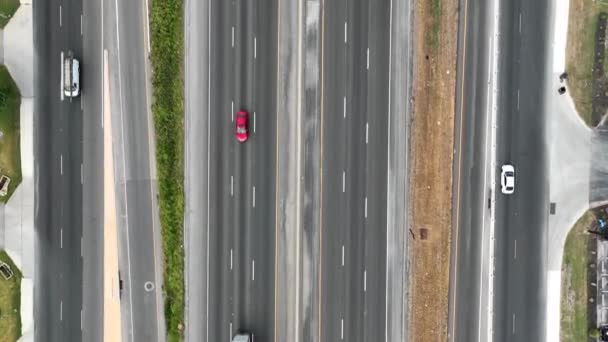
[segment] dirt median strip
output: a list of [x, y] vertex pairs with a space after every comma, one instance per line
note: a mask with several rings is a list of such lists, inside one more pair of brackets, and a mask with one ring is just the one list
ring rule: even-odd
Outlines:
[[447, 341], [448, 298], [451, 227], [453, 151], [454, 139], [454, 117], [458, 4], [457, 0], [433, 0], [414, 4], [415, 33], [414, 85], [413, 89], [414, 99], [412, 128], [410, 196], [411, 228], [409, 257], [410, 261], [410, 341]]

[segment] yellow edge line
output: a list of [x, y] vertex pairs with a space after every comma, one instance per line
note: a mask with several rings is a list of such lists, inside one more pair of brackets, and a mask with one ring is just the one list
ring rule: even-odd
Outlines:
[[462, 143], [464, 115], [464, 86], [465, 72], [466, 50], [467, 26], [468, 4], [468, 0], [465, 0], [464, 9], [463, 40], [462, 65], [461, 70], [462, 76], [461, 80], [460, 109], [461, 116], [460, 116], [459, 141], [458, 168], [459, 173], [457, 181], [456, 206], [455, 231], [454, 272], [453, 302], [452, 315], [452, 340], [454, 340], [456, 327], [455, 321], [457, 297], [456, 294], [458, 275], [457, 269], [458, 267], [458, 247], [459, 225], [461, 177], [462, 171], [461, 167], [462, 159]]

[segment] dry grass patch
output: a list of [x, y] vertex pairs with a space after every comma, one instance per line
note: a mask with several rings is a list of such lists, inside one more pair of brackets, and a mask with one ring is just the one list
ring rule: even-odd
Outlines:
[[603, 4], [599, 2], [586, 0], [570, 0], [567, 44], [566, 47], [566, 66], [568, 74], [568, 88], [579, 114], [588, 125], [595, 125], [592, 121], [592, 108], [591, 104], [592, 92], [592, 73], [595, 47], [594, 42], [598, 21], [600, 11], [608, 12], [608, 2]]
[[[448, 298], [452, 194], [453, 145], [454, 139], [454, 98], [455, 90], [457, 27], [458, 18], [457, 9], [458, 1], [453, 0], [416, 1], [415, 16], [415, 59], [414, 108], [412, 128], [412, 144], [411, 199], [412, 225], [416, 238], [410, 242], [411, 275], [410, 318], [410, 341], [447, 341]], [[420, 228], [425, 228], [427, 232], [426, 240], [420, 240]]]
[[5, 175], [11, 178], [6, 196], [0, 198], [0, 201], [5, 203], [10, 197], [22, 180], [20, 153], [20, 115], [21, 95], [16, 85], [5, 66], [0, 65], [0, 130], [1, 134], [0, 139], [0, 175]]

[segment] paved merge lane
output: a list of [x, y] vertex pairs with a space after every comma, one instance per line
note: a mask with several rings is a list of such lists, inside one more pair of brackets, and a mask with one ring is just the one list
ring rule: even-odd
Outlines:
[[481, 302], [487, 292], [487, 279], [483, 278], [482, 257], [487, 258], [487, 246], [482, 244], [484, 232], [488, 233], [488, 222], [482, 219], [491, 213], [487, 205], [490, 184], [486, 180], [486, 167], [489, 162], [488, 136], [491, 132], [489, 113], [488, 73], [489, 53], [491, 34], [491, 14], [489, 6], [483, 2], [465, 1], [466, 20], [461, 21], [458, 71], [457, 94], [456, 141], [454, 197], [454, 210], [455, 220], [451, 277], [449, 321], [450, 341], [483, 341], [487, 335], [487, 311], [479, 309], [488, 307]]
[[323, 186], [322, 190], [321, 295], [320, 340], [379, 341], [385, 339], [386, 287], [386, 214], [388, 96], [389, 77], [388, 70], [390, 1], [373, 2], [363, 1], [325, 2], [323, 50], [323, 83], [324, 95], [322, 113], [323, 140], [322, 152]]
[[[209, 161], [209, 226], [208, 321], [206, 325], [208, 341], [228, 341], [236, 331], [252, 332], [257, 340], [272, 341], [274, 334], [274, 250], [275, 224], [274, 220], [275, 134], [276, 121], [274, 77], [276, 73], [276, 26], [273, 0], [255, 2], [241, 1], [232, 2], [214, 1], [210, 3], [210, 48]], [[234, 136], [234, 113], [241, 109], [248, 111], [250, 116], [250, 137], [246, 143], [238, 143]]]
[[34, 8], [35, 28], [34, 38], [37, 54], [37, 94], [35, 108], [36, 142], [35, 153], [38, 184], [36, 227], [38, 238], [36, 246], [37, 253], [35, 295], [36, 310], [34, 314], [37, 325], [35, 336], [36, 340], [55, 341], [81, 341], [82, 277], [81, 241], [82, 233], [82, 188], [80, 177], [82, 158], [82, 121], [81, 98], [61, 100], [61, 52], [72, 50], [77, 58], [82, 57], [82, 38], [80, 32], [80, 16], [82, 12], [82, 3], [78, 1], [68, 2], [51, 1], [37, 3]]

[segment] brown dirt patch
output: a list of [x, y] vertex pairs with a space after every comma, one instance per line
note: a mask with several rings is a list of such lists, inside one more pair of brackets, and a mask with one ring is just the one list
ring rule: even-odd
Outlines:
[[[411, 263], [410, 286], [410, 341], [447, 341], [448, 298], [452, 194], [453, 145], [454, 139], [454, 107], [458, 13], [456, 0], [431, 0], [416, 2], [415, 13], [415, 34], [414, 107], [412, 131], [411, 209], [411, 228], [415, 238], [410, 240], [410, 259]], [[421, 239], [421, 229], [426, 229], [426, 239]]]

